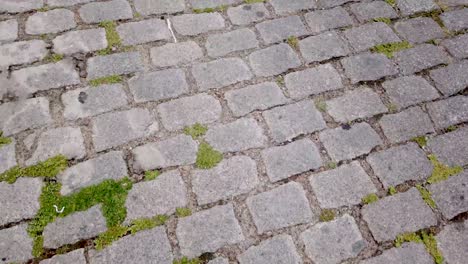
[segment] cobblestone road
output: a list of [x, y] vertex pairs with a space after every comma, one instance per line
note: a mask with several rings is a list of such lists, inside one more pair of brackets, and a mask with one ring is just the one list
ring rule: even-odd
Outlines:
[[468, 258], [468, 0], [388, 0], [384, 1], [308, 0], [0, 0], [0, 263], [149, 263], [270, 264], [275, 263], [464, 264]]

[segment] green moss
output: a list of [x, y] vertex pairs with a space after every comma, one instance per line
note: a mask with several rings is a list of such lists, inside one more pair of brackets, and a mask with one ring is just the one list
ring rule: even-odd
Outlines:
[[64, 56], [61, 54], [57, 54], [53, 53], [55, 54], [51, 54], [45, 58], [45, 61], [49, 63], [54, 63], [58, 62], [62, 60]]
[[44, 6], [41, 8], [37, 9], [37, 12], [45, 12], [50, 10], [50, 7], [48, 6]]
[[438, 42], [434, 39], [432, 39], [425, 42], [427, 44], [438, 45]]
[[395, 245], [396, 247], [400, 247], [404, 242], [412, 242], [421, 243], [423, 242], [421, 236], [416, 233], [405, 233], [397, 236], [397, 237], [395, 240]]
[[138, 12], [135, 12], [134, 15], [135, 18], [140, 18], [141, 16], [142, 15]]
[[280, 76], [278, 76], [275, 81], [276, 81], [276, 83], [280, 86], [284, 86], [285, 84], [284, 77]]
[[61, 155], [57, 155], [59, 156], [54, 157], [42, 162], [40, 162], [35, 165], [23, 168], [16, 166], [7, 171], [0, 174], [0, 182], [5, 181], [9, 183], [13, 183], [20, 177], [43, 177], [48, 178], [55, 177], [59, 173], [65, 169], [68, 165], [66, 157]]
[[325, 101], [321, 100], [317, 100], [316, 102], [315, 100], [315, 105], [319, 111], [324, 112], [326, 112], [327, 108], [327, 105]]
[[184, 257], [178, 260], [174, 260], [173, 263], [174, 264], [202, 264], [202, 261], [198, 258], [189, 259], [186, 257]]
[[167, 221], [169, 217], [165, 215], [160, 215], [150, 218], [146, 218], [138, 219], [134, 220], [128, 230], [133, 234], [143, 230], [151, 229], [158, 226], [164, 225], [166, 221]]
[[393, 53], [402, 50], [407, 49], [412, 47], [412, 45], [407, 41], [404, 41], [400, 42], [396, 42], [381, 44], [375, 46], [370, 50], [373, 52], [381, 53], [385, 55], [389, 58], [393, 58]]
[[325, 222], [331, 221], [335, 218], [335, 214], [333, 210], [327, 209], [323, 209], [319, 217], [320, 221]]
[[11, 143], [12, 142], [11, 138], [5, 137], [3, 137], [3, 131], [0, 131], [0, 147], [4, 145], [7, 145]]
[[107, 48], [104, 49], [98, 52], [99, 55], [107, 55], [111, 53], [114, 47], [115, 48], [119, 48], [121, 45], [121, 40], [119, 35], [117, 31], [116, 30], [116, 23], [113, 21], [104, 21], [99, 24], [99, 26], [104, 28], [106, 32], [106, 37], [108, 44]]
[[146, 171], [145, 174], [145, 181], [150, 181], [156, 179], [160, 174], [161, 173], [157, 170], [152, 170], [154, 171]]
[[447, 133], [448, 132], [452, 132], [456, 130], [457, 128], [457, 127], [453, 125], [446, 128]]
[[287, 42], [292, 48], [297, 50], [298, 48], [299, 50], [299, 42], [298, 38], [294, 36], [291, 36], [287, 38]]
[[388, 190], [388, 194], [391, 195], [393, 195], [397, 193], [397, 191], [394, 186], [390, 186]]
[[421, 196], [427, 205], [434, 209], [436, 208], [436, 205], [433, 199], [432, 199], [430, 191], [423, 187], [424, 186], [418, 185], [416, 187], [420, 193], [421, 195]]
[[412, 139], [412, 141], [417, 143], [420, 147], [425, 147], [427, 144], [427, 140], [426, 136], [418, 136], [420, 137], [416, 137]]
[[205, 169], [209, 169], [215, 167], [223, 158], [223, 157], [222, 153], [212, 148], [208, 143], [204, 142], [202, 142], [199, 146], [199, 147], [196, 160], [196, 165], [198, 168]]
[[369, 204], [375, 202], [379, 200], [378, 196], [374, 193], [372, 193], [362, 198], [362, 202], [365, 204]]
[[391, 24], [391, 19], [386, 17], [380, 17], [378, 18], [374, 18], [373, 21], [376, 22], [381, 22], [385, 23], [389, 25]]
[[337, 168], [337, 163], [335, 162], [328, 162], [326, 165], [327, 168], [329, 169], [333, 169]]
[[264, 0], [244, 0], [244, 3], [247, 4], [262, 3], [266, 1]]
[[437, 157], [434, 155], [429, 155], [428, 157], [434, 167], [432, 174], [427, 181], [430, 184], [442, 181], [447, 179], [451, 176], [458, 174], [464, 170], [461, 166], [450, 167], [438, 161]]
[[394, 7], [396, 4], [396, 0], [386, 0], [384, 1], [390, 5], [390, 6]]
[[122, 76], [116, 75], [112, 75], [110, 76], [104, 77], [92, 80], [88, 83], [92, 86], [99, 86], [104, 84], [108, 84], [121, 83], [123, 80]]
[[113, 242], [126, 235], [128, 231], [128, 228], [124, 226], [115, 226], [110, 228], [105, 232], [100, 234], [96, 239], [94, 242], [97, 250], [101, 250], [112, 243]]
[[194, 139], [197, 139], [205, 135], [208, 129], [207, 127], [202, 125], [198, 123], [197, 123], [192, 126], [188, 127], [185, 128], [184, 131], [185, 134], [190, 136]]
[[214, 8], [194, 9], [193, 8], [193, 12], [197, 14], [204, 13], [222, 12], [226, 11], [228, 7], [227, 5], [221, 5], [223, 6], [219, 6]]
[[387, 105], [388, 110], [391, 114], [392, 113], [396, 112], [398, 108], [395, 104], [391, 103], [390, 103], [388, 104]]
[[179, 217], [186, 217], [191, 215], [192, 214], [191, 209], [187, 208], [176, 208], [176, 215]]
[[432, 234], [427, 234], [424, 230], [421, 234], [422, 240], [428, 252], [433, 258], [436, 264], [441, 264], [445, 261], [440, 251], [437, 247], [437, 242]]

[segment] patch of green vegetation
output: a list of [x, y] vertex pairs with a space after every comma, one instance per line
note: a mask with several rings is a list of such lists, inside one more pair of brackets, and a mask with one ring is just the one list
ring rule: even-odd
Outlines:
[[202, 261], [198, 258], [188, 259], [190, 258], [184, 257], [178, 260], [174, 260], [173, 263], [174, 264], [202, 264]]
[[451, 176], [458, 174], [464, 170], [461, 166], [450, 167], [440, 162], [435, 155], [429, 155], [428, 157], [434, 167], [432, 174], [428, 179], [427, 182], [430, 184], [442, 181], [447, 179]]
[[[3, 131], [0, 131], [0, 147], [4, 145], [7, 145], [11, 143], [12, 142], [11, 138], [5, 137], [3, 137]], [[1, 176], [0, 178], [1, 180]]]
[[203, 142], [199, 144], [199, 148], [197, 153], [196, 164], [197, 168], [205, 169], [209, 169], [215, 167], [223, 158], [223, 157], [222, 153], [216, 150], [207, 143]]
[[104, 21], [100, 23], [99, 22], [99, 26], [104, 28], [106, 33], [106, 37], [108, 44], [107, 48], [104, 49], [98, 52], [99, 55], [107, 55], [111, 53], [114, 47], [115, 48], [119, 48], [121, 45], [121, 40], [119, 35], [117, 31], [116, 30], [116, 23], [113, 21]]
[[158, 226], [164, 225], [165, 223], [169, 218], [168, 216], [164, 215], [158, 215], [156, 216], [151, 218], [147, 218], [137, 219], [133, 221], [131, 225], [128, 229], [132, 235], [140, 231], [144, 230], [151, 229]]
[[327, 209], [323, 209], [319, 217], [320, 221], [325, 222], [331, 221], [335, 218], [335, 214], [333, 210]]
[[284, 86], [285, 84], [284, 77], [280, 76], [278, 76], [275, 81], [276, 81], [276, 83], [280, 86]]
[[42, 162], [40, 162], [35, 165], [24, 168], [17, 166], [12, 168], [7, 171], [0, 174], [0, 182], [4, 181], [11, 184], [15, 182], [19, 177], [41, 177], [50, 178], [54, 177], [68, 166], [67, 158], [61, 155], [57, 155], [59, 156], [54, 157]]
[[427, 234], [424, 230], [421, 234], [422, 239], [427, 251], [433, 258], [436, 264], [441, 264], [445, 261], [440, 251], [437, 247], [437, 242], [432, 234]]
[[144, 180], [146, 181], [150, 181], [156, 179], [160, 174], [161, 173], [157, 170], [152, 170], [154, 171], [147, 171], [145, 172], [145, 176]]
[[244, 3], [247, 4], [262, 3], [266, 1], [264, 0], [244, 0]]
[[207, 127], [202, 125], [198, 123], [197, 123], [192, 126], [188, 127], [185, 128], [184, 131], [185, 134], [190, 136], [194, 139], [197, 139], [205, 135], [208, 129]]
[[95, 87], [98, 86], [105, 84], [110, 84], [121, 83], [123, 80], [122, 76], [118, 75], [110, 75], [112, 76], [108, 76], [96, 79], [89, 81], [89, 83], [90, 85]]
[[385, 23], [389, 25], [391, 24], [391, 19], [386, 17], [380, 17], [378, 18], [374, 18], [373, 21], [376, 22], [381, 22]]
[[140, 18], [141, 16], [142, 15], [138, 12], [135, 12], [134, 15], [135, 18]]
[[420, 137], [416, 137], [411, 140], [411, 141], [415, 142], [421, 147], [425, 147], [427, 144], [427, 140], [426, 136], [418, 136]]
[[324, 112], [326, 112], [327, 108], [327, 105], [325, 101], [321, 100], [317, 100], [316, 102], [315, 100], [315, 105], [319, 111]]
[[457, 128], [457, 127], [453, 125], [446, 128], [447, 133], [448, 132], [452, 132], [456, 130]]
[[395, 104], [391, 103], [390, 103], [386, 105], [387, 107], [389, 112], [392, 113], [396, 112], [398, 108]]
[[438, 45], [438, 42], [434, 39], [432, 39], [425, 42], [427, 44]]
[[119, 226], [110, 227], [106, 232], [102, 233], [95, 239], [94, 243], [97, 250], [101, 250], [112, 243], [113, 242], [126, 235], [128, 231], [128, 228], [124, 226], [118, 225]]
[[179, 217], [186, 217], [191, 215], [192, 213], [191, 209], [189, 208], [176, 208], [176, 215]]
[[416, 233], [412, 232], [414, 233], [405, 233], [398, 235], [396, 239], [395, 240], [395, 246], [397, 247], [401, 247], [401, 245], [405, 242], [411, 242], [422, 243], [423, 241], [421, 237], [421, 236]]
[[434, 10], [420, 14], [420, 16], [424, 17], [428, 17], [433, 19], [435, 21], [443, 28], [445, 28], [445, 24], [444, 26], [442, 19], [441, 21], [440, 14], [443, 12], [440, 10], [436, 9]]
[[390, 6], [395, 7], [396, 3], [396, 0], [386, 0], [384, 1], [390, 5]]
[[287, 38], [287, 43], [294, 49], [298, 50], [299, 48], [299, 42], [298, 38], [294, 36], [291, 36]]
[[370, 50], [373, 52], [381, 53], [385, 55], [389, 58], [393, 58], [393, 53], [402, 50], [411, 48], [413, 46], [407, 41], [403, 41], [401, 42], [396, 42], [381, 44], [375, 46]]
[[427, 205], [434, 209], [436, 208], [436, 205], [433, 199], [432, 199], [430, 191], [423, 187], [424, 186], [418, 185], [416, 187], [420, 193], [421, 195], [421, 196]]
[[362, 198], [362, 202], [365, 204], [369, 204], [375, 202], [379, 200], [378, 196], [374, 193], [372, 193]]
[[226, 11], [228, 7], [227, 5], [223, 5], [213, 8], [195, 9], [193, 9], [193, 12], [197, 14], [204, 13], [222, 12]]
[[390, 186], [388, 190], [388, 194], [391, 195], [393, 195], [397, 193], [397, 191], [395, 187], [394, 186]]
[[58, 62], [62, 60], [64, 56], [62, 54], [58, 54], [54, 53], [52, 54], [51, 54], [45, 58], [45, 61], [49, 63], [54, 63]]
[[42, 7], [38, 9], [37, 8], [37, 12], [45, 12], [50, 10], [50, 7], [48, 6], [44, 6]]
[[328, 162], [326, 165], [327, 168], [329, 169], [333, 169], [337, 168], [337, 163], [335, 162]]

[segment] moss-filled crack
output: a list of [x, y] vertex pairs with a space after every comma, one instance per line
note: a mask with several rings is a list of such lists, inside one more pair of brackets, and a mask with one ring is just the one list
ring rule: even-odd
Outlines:
[[433, 235], [424, 231], [419, 231], [421, 232], [406, 233], [398, 235], [394, 243], [396, 247], [400, 247], [404, 242], [408, 242], [423, 243], [425, 246], [426, 250], [433, 258], [436, 264], [441, 264], [445, 261], [440, 251], [437, 247], [437, 243]]
[[427, 144], [427, 140], [426, 136], [418, 136], [420, 137], [416, 137], [411, 140], [412, 141], [416, 143], [421, 147], [425, 147]]
[[106, 55], [110, 54], [113, 50], [119, 48], [121, 45], [121, 40], [119, 35], [117, 31], [116, 30], [116, 23], [113, 21], [104, 21], [100, 23], [99, 22], [99, 26], [104, 28], [106, 33], [106, 37], [108, 44], [107, 48], [104, 49], [99, 51], [98, 52], [99, 55]]
[[3, 135], [3, 131], [0, 131], [0, 147], [4, 146], [2, 145], [7, 145], [11, 143], [12, 142], [11, 138], [5, 137]]
[[368, 204], [373, 203], [379, 200], [379, 197], [374, 193], [372, 193], [362, 198], [362, 202], [365, 204]]
[[334, 220], [335, 216], [335, 212], [333, 210], [327, 209], [323, 209], [319, 217], [320, 221], [325, 222], [331, 221]]
[[16, 166], [0, 174], [0, 182], [4, 181], [12, 184], [20, 177], [39, 177], [50, 178], [54, 177], [68, 166], [67, 159], [63, 155], [59, 155], [42, 162], [40, 162], [35, 165], [23, 168], [19, 166]]
[[92, 80], [88, 83], [92, 86], [99, 86], [105, 84], [112, 84], [124, 82], [122, 76], [118, 75], [110, 75], [112, 76], [108, 76]]
[[434, 209], [436, 208], [436, 205], [433, 199], [432, 198], [430, 191], [423, 187], [424, 186], [418, 185], [416, 187], [420, 193], [420, 194], [422, 198], [428, 206], [429, 206]]
[[431, 162], [432, 163], [434, 168], [432, 174], [428, 179], [427, 182], [430, 184], [442, 181], [447, 179], [451, 176], [458, 174], [464, 170], [461, 166], [450, 167], [440, 162], [435, 155], [429, 155], [428, 157]]
[[227, 5], [223, 5], [216, 7], [212, 8], [194, 9], [193, 10], [194, 13], [198, 14], [205, 13], [222, 12], [226, 11], [228, 7]]
[[178, 260], [174, 260], [173, 263], [174, 264], [201, 264], [204, 262], [198, 258], [196, 258], [190, 259], [186, 257], [182, 257], [182, 258]]
[[381, 53], [385, 55], [389, 58], [393, 58], [394, 52], [397, 52], [402, 50], [411, 48], [413, 46], [407, 41], [403, 41], [401, 42], [396, 42], [381, 44], [375, 46], [370, 50], [373, 52]]
[[161, 173], [157, 170], [152, 170], [154, 171], [146, 171], [145, 174], [144, 180], [147, 181], [151, 181], [156, 179]]
[[209, 169], [215, 167], [218, 163], [222, 161], [223, 157], [222, 153], [216, 150], [207, 143], [205, 142], [201, 142], [199, 146], [198, 153], [197, 151], [196, 164], [197, 168], [205, 169]]

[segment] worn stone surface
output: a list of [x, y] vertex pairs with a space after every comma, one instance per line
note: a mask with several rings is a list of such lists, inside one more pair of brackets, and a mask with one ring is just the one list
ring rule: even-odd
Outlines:
[[278, 235], [261, 243], [257, 246], [253, 246], [246, 250], [245, 252], [238, 256], [238, 259], [241, 264], [260, 264], [281, 263], [285, 263], [298, 264], [303, 262], [297, 251], [292, 238], [288, 235]]
[[64, 196], [77, 191], [85, 187], [98, 184], [103, 181], [111, 179], [114, 180], [118, 180], [126, 176], [127, 176], [127, 167], [123, 157], [123, 153], [120, 151], [113, 151], [70, 167], [62, 173], [58, 175], [57, 179], [62, 185], [60, 192]]
[[166, 40], [172, 38], [171, 34], [164, 20], [158, 19], [150, 19], [141, 21], [137, 22], [132, 22], [119, 25], [116, 29], [122, 41], [122, 44], [130, 46], [150, 42], [161, 40]]
[[246, 193], [252, 190], [259, 182], [257, 175], [257, 167], [255, 161], [246, 156], [235, 156], [231, 158], [224, 160], [212, 169], [206, 170], [197, 170], [193, 173], [192, 180], [192, 186], [193, 190], [196, 195], [198, 204], [202, 205], [226, 199], [232, 198], [238, 195]]
[[344, 56], [350, 53], [348, 45], [342, 38], [337, 35], [337, 33], [332, 31], [333, 32], [326, 32], [316, 36], [312, 36], [300, 41], [299, 46], [301, 53], [307, 63], [326, 60], [331, 58]]
[[395, 29], [398, 33], [400, 35], [411, 43], [422, 43], [430, 40], [444, 37], [444, 33], [442, 29], [435, 21], [430, 18], [424, 17], [419, 17], [395, 23]]
[[319, 136], [328, 153], [333, 160], [337, 161], [351, 159], [368, 153], [375, 147], [383, 143], [379, 136], [369, 124], [365, 123], [358, 123], [348, 127], [340, 127], [333, 129], [326, 130], [320, 133]]
[[243, 81], [251, 79], [253, 75], [245, 62], [239, 58], [226, 58], [213, 61], [207, 63], [203, 63], [197, 64], [192, 67], [192, 73], [197, 83], [199, 91], [204, 91], [215, 88], [220, 88]]
[[35, 178], [31, 179], [23, 178], [19, 178], [16, 182], [12, 184], [4, 182], [0, 182], [0, 209], [2, 213], [0, 217], [0, 225], [3, 226], [7, 224], [17, 222], [28, 219], [33, 219], [40, 207], [39, 201], [39, 197], [42, 191], [42, 180]]
[[430, 71], [430, 76], [432, 80], [434, 80], [436, 87], [445, 95], [451, 95], [456, 93], [464, 89], [468, 86], [468, 75], [465, 74], [468, 67], [468, 59], [460, 62], [451, 64], [445, 67], [440, 68]]
[[464, 122], [468, 121], [468, 96], [459, 95], [459, 96], [452, 97], [447, 99], [435, 102], [429, 103], [427, 105], [428, 112], [430, 116], [436, 127], [436, 128], [441, 129]]
[[425, 12], [433, 10], [440, 9], [439, 8], [436, 3], [432, 0], [399, 0], [401, 1], [397, 1], [397, 6], [400, 10], [405, 16], [420, 12]]
[[257, 51], [253, 52], [249, 57], [250, 64], [256, 76], [260, 76], [263, 77], [275, 75], [282, 73], [288, 70], [288, 69], [295, 68], [301, 65], [299, 57], [289, 45], [283, 43], [273, 46]]
[[451, 219], [461, 213], [468, 211], [468, 202], [466, 198], [468, 195], [468, 172], [465, 171], [457, 175], [448, 178], [448, 179], [438, 183], [432, 184], [427, 187], [431, 194], [432, 199], [436, 202], [437, 208], [441, 211], [445, 218]]
[[383, 1], [372, 1], [374, 2], [361, 3], [357, 3], [350, 5], [350, 10], [357, 18], [360, 22], [364, 22], [378, 18], [394, 18], [398, 17], [398, 16], [394, 9], [390, 5]]
[[275, 142], [282, 142], [290, 140], [300, 135], [310, 133], [321, 130], [327, 127], [320, 112], [316, 108], [312, 100], [307, 100], [285, 106], [278, 107], [264, 112], [263, 115], [268, 126], [272, 137]]
[[188, 202], [187, 197], [187, 193], [185, 185], [178, 171], [174, 170], [159, 175], [156, 179], [135, 184], [128, 194], [125, 205], [127, 209], [127, 216], [125, 222], [129, 223], [133, 220], [141, 218], [150, 218], [157, 215], [169, 215], [174, 214], [177, 208], [181, 208], [186, 206]]
[[209, 129], [205, 137], [206, 141], [213, 147], [218, 150], [224, 152], [234, 152], [241, 151], [253, 148], [258, 148], [266, 146], [267, 142], [267, 138], [264, 134], [263, 130], [254, 118], [244, 118], [230, 123], [217, 125]]
[[41, 8], [44, 4], [44, 0], [20, 0], [22, 1], [14, 0], [3, 0], [0, 6], [0, 12], [19, 13]]
[[30, 41], [23, 41], [6, 44], [0, 46], [0, 68], [4, 68], [12, 65], [16, 65], [27, 64], [41, 60], [45, 57], [48, 53], [46, 49], [46, 43], [41, 40], [32, 40]]
[[194, 9], [198, 9], [213, 8], [221, 6], [233, 5], [238, 4], [242, 2], [242, 0], [191, 0], [189, 1]]
[[267, 44], [269, 44], [281, 41], [291, 36], [298, 37], [306, 34], [307, 30], [305, 26], [302, 22], [299, 16], [289, 16], [287, 17], [267, 21], [256, 24], [256, 28], [259, 32], [263, 40]]
[[15, 143], [16, 143], [13, 139], [10, 144], [0, 146], [0, 173], [2, 173], [12, 168], [17, 165], [16, 156], [16, 150]]
[[422, 102], [431, 101], [436, 99], [440, 96], [437, 91], [434, 87], [430, 85], [428, 81], [423, 78], [419, 76], [406, 76], [383, 82], [382, 85], [390, 99], [391, 102], [399, 109], [414, 105]]
[[57, 7], [67, 6], [71, 6], [79, 4], [88, 3], [94, 1], [92, 0], [47, 0], [47, 4], [48, 6]]
[[158, 130], [158, 126], [154, 119], [153, 115], [146, 109], [140, 108], [135, 108], [130, 110], [109, 113], [98, 116], [93, 119], [92, 124], [93, 141], [96, 151], [100, 151], [121, 145], [140, 138], [149, 136]]
[[428, 147], [436, 156], [441, 162], [447, 165], [454, 166], [458, 165], [462, 166], [468, 164], [468, 127], [464, 127], [452, 132], [432, 138], [428, 142]]
[[421, 44], [413, 48], [400, 51], [394, 53], [394, 61], [397, 63], [402, 74], [407, 75], [411, 74], [442, 64], [448, 64], [450, 61], [448, 54], [444, 51], [442, 47], [436, 46], [429, 44]]
[[330, 222], [320, 223], [307, 230], [300, 235], [301, 239], [305, 245], [305, 251], [308, 257], [317, 263], [339, 263], [344, 260], [350, 258], [355, 257], [367, 246], [367, 242], [363, 238], [354, 219], [350, 215], [346, 214], [345, 215]]
[[0, 263], [4, 263], [25, 262], [32, 258], [33, 240], [29, 235], [27, 231], [28, 225], [27, 223], [23, 223], [23, 224], [0, 230]]
[[350, 78], [352, 83], [357, 83], [361, 81], [371, 81], [380, 79], [386, 76], [394, 75], [398, 73], [397, 69], [393, 63], [383, 54], [361, 53], [361, 54], [345, 58], [341, 60], [341, 62], [345, 70], [345, 75]]
[[53, 222], [46, 226], [43, 233], [44, 239], [44, 247], [49, 248], [57, 248], [63, 245], [72, 244], [81, 240], [94, 237], [107, 230], [106, 221], [101, 211], [101, 206], [97, 205], [83, 212], [77, 212], [62, 218], [58, 218]]
[[290, 0], [272, 0], [271, 3], [276, 13], [281, 14], [293, 12], [310, 9], [317, 7], [317, 3], [312, 1], [304, 0], [288, 1]]
[[426, 251], [425, 246], [421, 243], [410, 242], [402, 244], [400, 248], [394, 248], [387, 250], [383, 251], [383, 253], [379, 255], [362, 261], [361, 264], [379, 264], [383, 263], [390, 264], [430, 264], [434, 263], [432, 256]]
[[226, 55], [233, 52], [256, 48], [259, 44], [253, 31], [249, 29], [239, 29], [230, 32], [214, 35], [210, 35], [207, 39], [206, 44], [206, 48], [209, 56], [213, 57], [217, 57]]
[[257, 228], [257, 232], [260, 234], [270, 231], [290, 226], [311, 222], [315, 222], [316, 218], [312, 212], [304, 191], [299, 183], [291, 182], [269, 191], [252, 196], [247, 199], [247, 205]]
[[312, 141], [308, 139], [302, 139], [284, 146], [273, 147], [262, 151], [262, 157], [264, 161], [266, 169], [269, 179], [273, 182], [281, 180], [300, 173], [319, 168], [322, 164], [322, 160], [318, 149]]
[[68, 30], [73, 28], [77, 25], [74, 18], [74, 14], [72, 11], [65, 9], [54, 9], [49, 11], [43, 12], [38, 12], [28, 18], [26, 22], [25, 32], [28, 34], [35, 35], [52, 33], [56, 33]]
[[426, 134], [433, 133], [434, 131], [431, 121], [428, 115], [419, 107], [413, 107], [396, 114], [389, 114], [384, 116], [380, 119], [379, 123], [386, 137], [393, 143], [405, 141], [409, 140], [415, 137], [422, 136]]
[[305, 14], [305, 18], [313, 34], [314, 33], [318, 33], [325, 30], [343, 27], [349, 26], [353, 24], [353, 20], [349, 14], [344, 8], [340, 7], [335, 8], [326, 10], [318, 10]]
[[366, 221], [376, 241], [381, 242], [395, 239], [397, 235], [408, 232], [414, 232], [437, 224], [437, 218], [428, 205], [424, 202], [419, 193], [420, 192], [414, 188], [411, 189], [403, 193], [399, 193], [382, 199], [376, 202], [364, 206], [362, 210], [362, 214], [364, 221]]
[[87, 70], [88, 74], [87, 79], [91, 80], [112, 75], [119, 75], [132, 73], [142, 71], [143, 69], [142, 58], [139, 52], [130, 52], [126, 53], [118, 53], [110, 55], [104, 56], [99, 56], [88, 59], [87, 64]]
[[231, 7], [227, 9], [227, 14], [232, 23], [236, 25], [246, 25], [266, 19], [271, 16], [270, 12], [268, 11], [263, 3], [253, 3], [255, 4], [240, 5], [235, 7]]
[[209, 261], [208, 264], [229, 264], [229, 260], [226, 258], [220, 257], [218, 257], [214, 259]]
[[40, 262], [40, 264], [60, 264], [64, 263], [77, 264], [86, 264], [84, 249], [78, 249], [68, 253], [59, 255], [56, 255], [49, 259], [46, 259]]
[[355, 51], [363, 51], [380, 44], [395, 42], [399, 42], [400, 39], [393, 31], [389, 26], [382, 22], [374, 22], [376, 23], [371, 23], [349, 29], [344, 32], [345, 37], [347, 38], [350, 44]]
[[18, 37], [18, 23], [16, 19], [12, 19], [8, 20], [2, 21], [0, 23], [0, 44], [16, 40]]
[[468, 222], [466, 219], [465, 221], [451, 224], [445, 227], [436, 237], [438, 247], [443, 255], [445, 260], [448, 263], [453, 263], [460, 264], [464, 262], [468, 256], [467, 250], [465, 250], [468, 246], [468, 242], [466, 238], [468, 235]]
[[205, 33], [209, 31], [223, 29], [225, 26], [225, 22], [222, 16], [218, 13], [204, 13], [202, 14], [188, 14], [176, 16], [172, 19], [173, 25], [176, 31], [180, 34], [190, 36], [199, 35], [197, 34]]
[[176, 229], [176, 233], [182, 255], [190, 257], [194, 257], [206, 252], [213, 252], [224, 246], [234, 244], [245, 239], [238, 221], [235, 216], [232, 204], [228, 204], [226, 205], [218, 206], [202, 211], [195, 213], [191, 216], [179, 219], [178, 224]]
[[53, 41], [54, 53], [63, 54], [86, 53], [99, 50], [106, 48], [108, 44], [107, 42], [105, 30], [101, 28], [97, 29], [91, 29], [68, 32], [56, 37]]
[[451, 55], [459, 59], [468, 58], [468, 34], [464, 34], [455, 37], [451, 39], [447, 39], [441, 42], [441, 45], [445, 47], [449, 52]]
[[184, 11], [185, 7], [185, 0], [133, 0], [136, 11], [141, 14], [144, 15], [158, 14], [169, 13], [169, 14]]
[[468, 13], [468, 8], [463, 8], [463, 9], [446, 12], [445, 12], [440, 15], [440, 19], [441, 19], [445, 27], [450, 30], [457, 31], [463, 30], [468, 28], [468, 21], [467, 17]]
[[218, 100], [212, 96], [205, 94], [198, 94], [198, 95], [176, 99], [159, 105], [157, 109], [160, 115], [164, 127], [169, 130], [178, 130], [197, 123], [204, 124], [211, 123], [219, 119], [221, 115], [221, 106]]
[[85, 23], [97, 23], [99, 22], [133, 18], [132, 10], [130, 4], [125, 0], [113, 0], [105, 2], [94, 2], [83, 5], [78, 11], [81, 18]]
[[359, 204], [362, 198], [371, 193], [375, 193], [377, 191], [375, 187], [367, 174], [357, 161], [351, 163], [332, 170], [312, 175], [309, 179], [312, 188], [321, 208], [338, 208], [342, 206], [349, 206]]
[[180, 64], [185, 64], [193, 62], [202, 57], [203, 57], [203, 52], [196, 42], [190, 41], [185, 42], [177, 43], [170, 43], [159, 47], [155, 47], [151, 48], [150, 52], [151, 56], [151, 60], [154, 65], [159, 67], [174, 66]]

